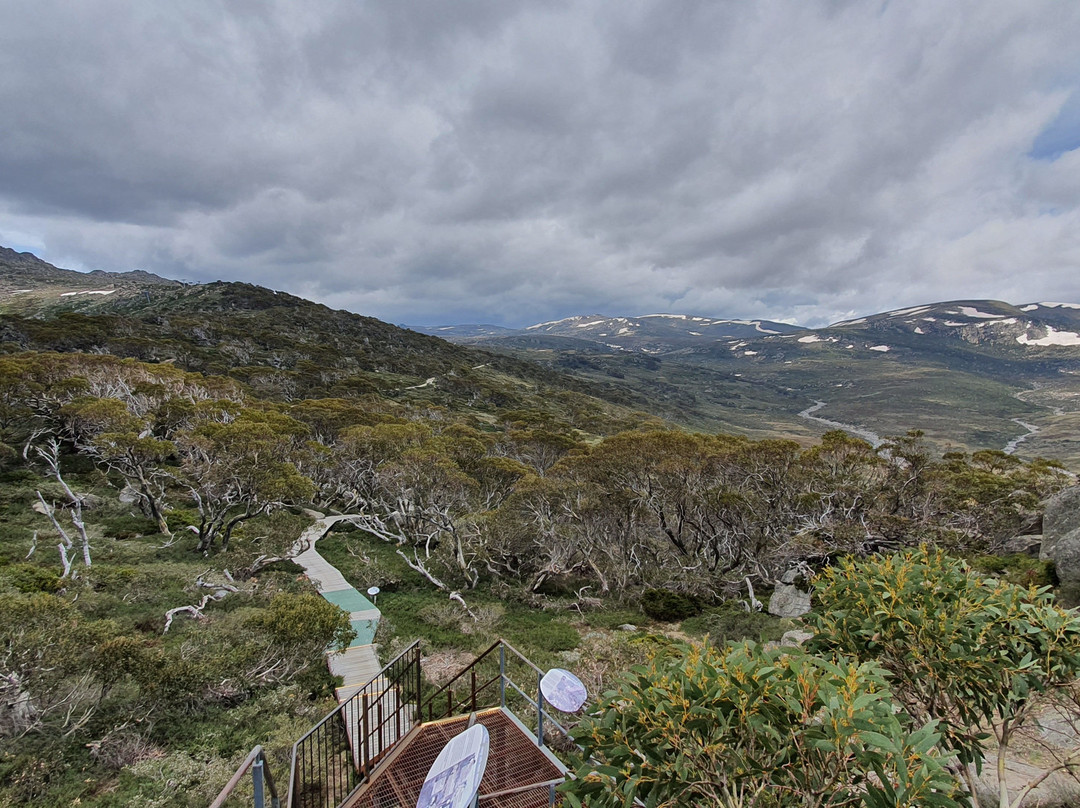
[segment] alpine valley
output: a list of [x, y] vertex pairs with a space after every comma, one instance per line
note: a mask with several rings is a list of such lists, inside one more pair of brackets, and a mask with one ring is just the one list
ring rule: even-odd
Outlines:
[[938, 451], [997, 449], [1023, 457], [1044, 456], [1080, 468], [1080, 304], [1052, 302], [1017, 304], [982, 299], [933, 303], [861, 317], [813, 330], [762, 319], [736, 320], [676, 314], [625, 316], [583, 315], [512, 330], [489, 324], [402, 328], [256, 286], [239, 283], [186, 284], [140, 271], [83, 273], [59, 269], [31, 255], [0, 247], [0, 340], [7, 350], [87, 351], [174, 364], [186, 370], [227, 375], [279, 400], [373, 394], [474, 412], [482, 420], [490, 408], [525, 405], [560, 411], [598, 408], [623, 426], [660, 420], [702, 431], [742, 434], [752, 438], [787, 437], [808, 445], [829, 429], [841, 428], [872, 442], [917, 428]]
[[998, 301], [970, 300], [927, 304], [864, 317], [810, 330], [765, 320], [726, 320], [676, 314], [655, 314], [632, 317], [580, 316], [515, 330], [483, 326], [451, 326], [417, 329], [446, 339], [537, 362], [587, 381], [612, 385], [649, 400], [649, 411], [697, 429], [806, 440], [829, 428], [843, 428], [875, 443], [885, 436], [918, 429], [940, 449], [999, 449], [1022, 456], [1054, 456], [1075, 467], [1080, 457], [1080, 304], [1048, 302], [1013, 305]]

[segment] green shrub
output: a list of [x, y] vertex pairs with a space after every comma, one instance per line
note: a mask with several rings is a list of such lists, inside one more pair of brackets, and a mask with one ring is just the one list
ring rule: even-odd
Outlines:
[[[809, 616], [817, 632], [806, 648], [825, 654], [840, 653], [881, 665], [891, 674], [890, 685], [914, 723], [938, 720], [944, 732], [944, 746], [958, 754], [959, 762], [977, 764], [990, 753], [988, 738], [995, 737], [997, 749], [1007, 749], [1029, 716], [1035, 695], [1071, 687], [1080, 673], [1080, 616], [1057, 606], [1048, 590], [1010, 584], [1000, 578], [989, 578], [939, 550], [923, 547], [889, 556], [875, 556], [864, 560], [845, 559], [816, 577], [813, 587], [818, 611]], [[1007, 795], [1008, 786], [1002, 769], [998, 779], [1002, 795]]]
[[0, 580], [22, 593], [54, 593], [60, 590], [63, 585], [61, 578], [53, 571], [25, 563], [20, 563], [3, 567], [0, 571]]
[[128, 566], [119, 567], [102, 564], [96, 564], [85, 573], [95, 591], [103, 591], [118, 594], [125, 593], [140, 574], [138, 569]]
[[749, 643], [722, 651], [694, 646], [659, 655], [627, 674], [573, 730], [574, 739], [585, 747], [576, 778], [561, 786], [570, 806], [621, 807], [637, 799], [649, 806], [749, 805], [761, 806], [818, 805], [908, 808], [931, 806], [955, 808], [966, 803], [935, 747], [941, 737], [934, 722], [920, 728], [906, 725], [894, 711], [884, 671], [874, 663], [859, 663], [844, 657], [826, 660], [788, 649], [766, 650]]
[[701, 612], [701, 606], [699, 600], [692, 596], [667, 590], [657, 589], [645, 590], [641, 598], [641, 607], [646, 615], [658, 621], [665, 622], [678, 622]]
[[689, 634], [699, 636], [708, 635], [715, 644], [721, 645], [726, 642], [736, 642], [747, 639], [762, 642], [778, 640], [783, 635], [781, 619], [765, 612], [747, 612], [739, 603], [728, 601], [718, 607], [682, 621], [681, 629]]
[[317, 653], [325, 646], [332, 644], [335, 649], [345, 649], [356, 636], [349, 621], [347, 613], [317, 595], [278, 593], [271, 601], [269, 607], [250, 619], [252, 624], [264, 627], [279, 645], [288, 650], [312, 650]]
[[145, 535], [152, 535], [158, 533], [158, 528], [155, 522], [142, 516], [121, 515], [109, 518], [103, 522], [103, 533], [105, 537], [121, 540], [135, 538]]
[[1010, 583], [1022, 586], [1057, 586], [1059, 582], [1054, 561], [1041, 561], [1022, 552], [1003, 556], [993, 555], [976, 556], [970, 562], [976, 570], [1002, 578]]

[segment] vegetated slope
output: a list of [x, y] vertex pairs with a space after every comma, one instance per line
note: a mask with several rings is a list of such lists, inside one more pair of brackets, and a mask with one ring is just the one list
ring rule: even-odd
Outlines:
[[[663, 323], [684, 328], [679, 344], [627, 340], [621, 345], [595, 333], [589, 317], [560, 321], [559, 328], [574, 330], [574, 339], [526, 329], [527, 334], [471, 338], [470, 343], [536, 360], [593, 381], [603, 380], [656, 399], [659, 405], [683, 411], [681, 420], [698, 428], [760, 436], [771, 434], [805, 439], [829, 427], [799, 414], [820, 401], [825, 403], [814, 415], [885, 435], [921, 428], [938, 448], [1001, 449], [1024, 435], [1028, 437], [1009, 448], [1024, 456], [1045, 455], [1080, 465], [1080, 442], [1075, 437], [1080, 426], [1080, 305], [1041, 302], [1017, 306], [995, 301], [956, 301], [909, 308], [843, 322], [821, 329], [716, 338], [693, 326], [693, 318], [663, 318]], [[595, 328], [610, 328], [620, 318], [610, 318]]]
[[80, 273], [58, 269], [27, 254], [8, 252], [0, 256], [0, 268], [8, 281], [0, 292], [0, 341], [7, 350], [48, 350], [105, 353], [152, 362], [169, 362], [190, 371], [233, 377], [246, 383], [259, 395], [285, 400], [330, 396], [344, 397], [373, 394], [398, 399], [417, 400], [453, 409], [467, 407], [480, 411], [525, 405], [561, 411], [610, 409], [613, 418], [629, 417], [628, 407], [644, 409], [650, 402], [633, 391], [593, 384], [533, 363], [453, 344], [366, 317], [249, 284], [220, 282], [190, 286], [141, 273]]

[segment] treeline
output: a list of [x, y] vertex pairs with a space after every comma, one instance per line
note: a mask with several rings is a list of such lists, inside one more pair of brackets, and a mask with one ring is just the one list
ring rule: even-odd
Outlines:
[[645, 426], [605, 436], [616, 424], [585, 408], [564, 410], [564, 417], [537, 409], [501, 409], [492, 414], [397, 402], [376, 396], [279, 401], [257, 398], [234, 380], [104, 355], [24, 353], [0, 357], [0, 452], [8, 466], [73, 453], [93, 460], [164, 534], [191, 531], [191, 548], [204, 553], [231, 552], [234, 570], [250, 576], [267, 560], [287, 555], [288, 547], [234, 540], [249, 519], [305, 504], [357, 515], [356, 524], [393, 545], [436, 587], [470, 590], [485, 580], [501, 579], [535, 592], [589, 588], [594, 597], [633, 599], [646, 589], [671, 589], [712, 598], [732, 595], [748, 581], [768, 585], [793, 566], [927, 542], [963, 553], [992, 553], [1017, 532], [1036, 529], [1038, 502], [1070, 480], [1060, 465], [1049, 461], [1024, 462], [995, 450], [933, 457], [916, 432], [893, 438], [877, 449], [842, 432], [828, 432], [819, 444], [806, 449], [793, 441], [696, 434]]

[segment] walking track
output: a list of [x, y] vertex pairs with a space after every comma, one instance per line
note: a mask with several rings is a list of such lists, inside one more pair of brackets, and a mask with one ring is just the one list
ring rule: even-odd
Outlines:
[[335, 690], [339, 703], [344, 703], [361, 687], [373, 679], [382, 669], [372, 643], [381, 613], [371, 601], [348, 583], [342, 574], [319, 554], [315, 543], [325, 536], [336, 522], [348, 519], [347, 515], [328, 516], [312, 511], [307, 512], [317, 518], [315, 523], [306, 528], [297, 541], [297, 547], [306, 546], [305, 550], [294, 557], [294, 561], [305, 569], [307, 575], [325, 599], [348, 612], [357, 637], [345, 651], [328, 655], [330, 673], [343, 678], [343, 685]]

